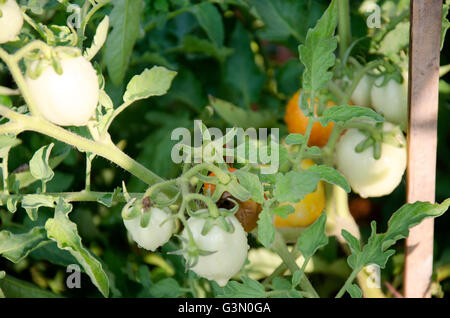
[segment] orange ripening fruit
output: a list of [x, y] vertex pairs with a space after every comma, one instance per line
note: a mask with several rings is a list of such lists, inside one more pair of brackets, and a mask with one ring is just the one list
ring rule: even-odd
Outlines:
[[[305, 134], [307, 127], [309, 119], [310, 118], [306, 117], [300, 109], [299, 105], [300, 89], [292, 97], [289, 101], [286, 108], [286, 112], [284, 118], [288, 128], [289, 133], [294, 133]], [[335, 123], [331, 122], [324, 127], [319, 122], [313, 123], [313, 125], [308, 143], [308, 146], [316, 146], [321, 147], [325, 146], [333, 129], [334, 124]], [[327, 108], [337, 105], [330, 100], [326, 106]], [[310, 103], [310, 99], [308, 99], [308, 103]]]
[[[322, 213], [325, 207], [325, 187], [322, 181], [319, 182], [315, 191], [306, 195], [303, 200], [296, 203], [290, 204], [295, 208], [295, 212], [291, 213], [285, 219], [275, 214], [274, 223], [275, 227], [279, 228], [292, 227], [306, 227], [312, 224]], [[311, 159], [306, 159], [301, 162], [301, 167], [306, 169], [315, 164]], [[283, 203], [279, 205], [285, 205], [291, 203]]]

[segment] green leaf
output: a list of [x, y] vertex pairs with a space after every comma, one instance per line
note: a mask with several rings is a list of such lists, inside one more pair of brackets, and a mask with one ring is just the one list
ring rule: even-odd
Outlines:
[[237, 176], [239, 180], [240, 185], [241, 185], [250, 192], [251, 196], [251, 199], [257, 203], [262, 204], [264, 201], [264, 192], [263, 187], [257, 175], [254, 174], [246, 171], [240, 170], [238, 170], [234, 172]]
[[296, 172], [298, 171], [291, 171], [285, 174], [279, 173], [276, 178], [275, 188], [274, 193], [276, 199], [280, 202], [290, 202], [295, 203], [301, 200], [308, 194], [315, 190], [319, 181], [319, 176], [315, 173], [308, 171]]
[[52, 179], [54, 175], [53, 171], [49, 165], [49, 157], [52, 149], [54, 145], [53, 143], [42, 147], [37, 151], [34, 154], [29, 164], [31, 173], [34, 178], [41, 180], [44, 182], [46, 182]]
[[2, 290], [5, 296], [9, 298], [60, 298], [61, 296], [55, 294], [49, 291], [40, 288], [35, 285], [30, 283], [26, 281], [20, 280], [9, 275], [6, 275], [4, 278], [0, 279], [0, 290]]
[[303, 144], [306, 140], [305, 136], [301, 134], [294, 133], [290, 133], [286, 138], [285, 141], [287, 145], [299, 145]]
[[[68, 146], [64, 144], [62, 150], [61, 152], [61, 150], [56, 154], [55, 155], [56, 150], [53, 149], [53, 153], [54, 153], [53, 157], [49, 159], [49, 166], [53, 169], [57, 167], [62, 161], [68, 157], [71, 152], [71, 147]], [[29, 171], [24, 171], [16, 173], [14, 173], [16, 180], [20, 182], [20, 188], [25, 188], [37, 180], [32, 176], [30, 171], [28, 170]]]
[[344, 189], [348, 194], [351, 190], [350, 186], [344, 176], [335, 169], [329, 166], [321, 165], [314, 165], [309, 168], [308, 171], [316, 173], [319, 175], [320, 179], [332, 184], [336, 185]]
[[368, 118], [372, 119], [377, 122], [383, 122], [384, 120], [383, 116], [371, 109], [366, 107], [343, 105], [345, 106], [334, 106], [329, 108], [324, 111], [323, 115], [319, 118], [321, 125], [326, 126], [330, 122], [342, 122], [344, 123], [350, 120], [358, 118]]
[[7, 199], [7, 208], [9, 212], [14, 213], [17, 211], [17, 203], [20, 201], [18, 197], [11, 197]]
[[273, 224], [272, 217], [272, 215], [269, 209], [265, 207], [264, 206], [260, 214], [257, 222], [258, 226], [257, 228], [259, 241], [263, 244], [264, 247], [269, 248], [273, 241], [274, 241], [275, 235], [275, 228]]
[[271, 285], [274, 290], [290, 290], [292, 287], [291, 282], [285, 278], [281, 277], [275, 277], [272, 281]]
[[334, 52], [337, 46], [337, 39], [333, 36], [337, 23], [337, 8], [336, 1], [333, 0], [314, 28], [309, 30], [307, 34], [305, 44], [300, 45], [299, 48], [300, 59], [306, 68], [303, 74], [303, 88], [308, 91], [312, 92], [316, 92], [321, 89], [325, 88], [327, 84], [331, 79], [333, 74], [327, 70], [335, 64], [335, 57]]
[[38, 247], [29, 254], [29, 257], [36, 260], [45, 260], [53, 264], [54, 264], [66, 267], [72, 264], [80, 265], [74, 257], [67, 250], [63, 250], [59, 249], [56, 242], [51, 241], [47, 240], [48, 243]]
[[215, 42], [218, 47], [222, 47], [224, 40], [224, 28], [223, 24], [222, 17], [218, 9], [212, 4], [208, 2], [203, 2], [202, 4], [196, 5], [192, 7], [191, 11], [197, 19], [199, 23], [204, 30], [207, 34], [210, 39]]
[[211, 105], [221, 118], [222, 117], [228, 124], [245, 129], [252, 127], [256, 128], [265, 127], [269, 127], [273, 126], [274, 121], [276, 120], [271, 112], [260, 111], [256, 112], [240, 108], [226, 101], [209, 96], [209, 100]]
[[356, 238], [346, 231], [342, 229], [342, 235], [349, 245], [352, 253], [347, 260], [348, 264], [355, 270], [360, 270], [365, 266], [372, 264], [377, 264], [380, 268], [384, 268], [389, 257], [396, 252], [393, 250], [387, 250], [397, 241], [408, 236], [410, 228], [420, 223], [424, 218], [431, 217], [437, 217], [443, 214], [450, 206], [450, 198], [439, 204], [432, 204], [428, 202], [417, 202], [410, 204], [406, 204], [393, 214], [388, 223], [388, 231], [382, 234], [376, 234], [376, 222], [371, 222], [371, 234], [367, 243], [361, 250], [359, 242]]
[[207, 102], [206, 96], [203, 90], [202, 84], [200, 82], [193, 72], [186, 68], [185, 68], [180, 70], [180, 71], [173, 81], [171, 88], [170, 97], [174, 98], [176, 101], [180, 101], [188, 105], [192, 106], [193, 109], [203, 110]]
[[310, 259], [320, 247], [322, 247], [328, 244], [328, 238], [325, 233], [326, 219], [326, 212], [323, 212], [319, 218], [310, 226], [303, 231], [298, 239], [297, 244], [298, 249], [306, 260]]
[[450, 198], [439, 204], [431, 204], [428, 202], [422, 202], [418, 201], [414, 203], [404, 205], [392, 215], [388, 223], [388, 230], [384, 235], [382, 248], [385, 249], [393, 245], [397, 240], [408, 237], [410, 228], [420, 223], [424, 218], [431, 217], [438, 217], [447, 211], [450, 205]]
[[102, 47], [106, 40], [108, 34], [109, 22], [109, 18], [110, 17], [106, 16], [104, 18], [97, 27], [97, 29], [92, 42], [91, 47], [86, 49], [83, 55], [87, 60], [91, 60], [98, 52]]
[[286, 218], [287, 216], [295, 211], [295, 208], [291, 205], [287, 204], [289, 205], [283, 205], [279, 206], [272, 210], [272, 213], [277, 215], [283, 218]]
[[293, 289], [288, 292], [288, 297], [293, 298], [304, 298], [304, 297], [300, 291]]
[[251, 49], [249, 34], [239, 22], [238, 22], [231, 36], [230, 46], [234, 49], [234, 53], [227, 59], [225, 67], [225, 83], [229, 88], [229, 96], [233, 98], [226, 98], [238, 105], [249, 109], [252, 102], [256, 102], [259, 98], [265, 81], [265, 76], [255, 63], [255, 56]]
[[346, 287], [346, 291], [349, 293], [352, 298], [361, 298], [362, 296], [362, 292], [358, 285], [354, 284], [348, 284]]
[[295, 288], [300, 282], [301, 278], [303, 274], [301, 270], [297, 270], [297, 272], [296, 270], [292, 276], [292, 288]]
[[121, 187], [117, 187], [112, 193], [108, 193], [97, 199], [97, 203], [98, 202], [106, 206], [107, 207], [111, 207], [116, 200], [118, 196], [121, 192]]
[[224, 290], [224, 294], [219, 297], [232, 298], [267, 298], [266, 293], [263, 285], [257, 281], [254, 280], [246, 276], [242, 276], [242, 283], [240, 283], [235, 281], [231, 281], [225, 286]]
[[37, 212], [40, 207], [54, 207], [55, 199], [54, 197], [48, 195], [38, 194], [28, 194], [30, 195], [25, 195], [22, 200], [22, 206], [26, 211], [31, 220], [34, 221], [37, 219]]
[[342, 233], [342, 237], [344, 238], [348, 245], [350, 249], [352, 254], [347, 258], [347, 261], [351, 268], [355, 269], [357, 266], [357, 258], [360, 253], [361, 253], [361, 246], [359, 240], [349, 232], [343, 228]]
[[155, 284], [151, 285], [150, 290], [149, 290], [152, 295], [153, 296], [158, 298], [165, 297], [174, 298], [182, 296], [184, 293], [177, 281], [175, 279], [168, 277], [170, 278], [166, 278], [159, 281]]
[[107, 276], [103, 269], [101, 264], [95, 257], [91, 255], [89, 251], [83, 247], [80, 236], [78, 235], [77, 226], [69, 219], [68, 214], [72, 209], [72, 206], [60, 198], [56, 207], [54, 218], [48, 219], [45, 226], [49, 238], [57, 242], [59, 249], [67, 250], [73, 255], [83, 268], [93, 283], [106, 298], [109, 293], [109, 281]]
[[288, 37], [293, 36], [298, 42], [303, 42], [308, 28], [315, 19], [317, 15], [315, 6], [317, 1], [308, 2], [310, 1], [285, 0], [243, 0], [247, 3], [257, 12], [258, 16], [264, 24], [264, 27], [259, 34], [265, 39], [275, 41], [280, 41], [287, 40]]
[[109, 75], [114, 85], [119, 86], [123, 80], [128, 66], [130, 57], [135, 43], [140, 33], [140, 18], [142, 10], [142, 0], [112, 0], [113, 8], [110, 15], [111, 28], [113, 28], [106, 42], [105, 55], [105, 60]]
[[147, 98], [151, 96], [160, 96], [165, 94], [169, 89], [171, 85], [173, 78], [178, 74], [174, 71], [167, 70], [165, 67], [155, 66], [150, 69], [146, 69], [139, 75], [135, 75], [130, 81], [127, 86], [127, 88], [123, 98], [125, 103], [130, 103], [137, 100]]
[[20, 144], [21, 142], [22, 141], [14, 137], [6, 135], [0, 135], [0, 158], [3, 158], [8, 155], [9, 150], [14, 147]]
[[190, 34], [189, 34], [184, 37], [181, 47], [178, 49], [186, 53], [195, 54], [204, 54], [216, 58], [219, 62], [223, 63], [228, 56], [232, 54], [234, 50], [230, 48], [222, 46], [218, 48], [217, 44], [206, 39], [203, 39]]
[[37, 248], [46, 243], [46, 230], [42, 227], [36, 227], [28, 232], [19, 234], [15, 234], [5, 230], [0, 232], [0, 255], [15, 263], [17, 263], [24, 259], [31, 251]]
[[287, 60], [284, 64], [275, 70], [275, 77], [277, 84], [277, 90], [282, 93], [288, 96], [292, 96], [296, 92], [297, 92], [301, 84], [301, 77], [304, 67], [298, 58], [292, 58]]
[[381, 42], [378, 50], [376, 51], [388, 56], [398, 55], [401, 50], [408, 47], [409, 43], [409, 37], [410, 27], [409, 22], [401, 22], [396, 25], [397, 26], [386, 35]]

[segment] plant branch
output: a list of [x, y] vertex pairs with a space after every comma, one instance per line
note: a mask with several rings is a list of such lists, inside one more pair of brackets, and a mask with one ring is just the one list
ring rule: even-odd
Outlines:
[[338, 23], [338, 29], [340, 41], [339, 46], [339, 51], [341, 59], [344, 58], [345, 53], [347, 49], [351, 42], [351, 34], [350, 19], [350, 15], [349, 0], [338, 0], [338, 16], [339, 14]]
[[[292, 254], [288, 250], [283, 238], [277, 230], [275, 233], [275, 239], [271, 247], [281, 258], [288, 268], [293, 275], [297, 270], [300, 270]], [[299, 285], [301, 289], [305, 291], [312, 294], [314, 298], [319, 298], [319, 296], [314, 288], [306, 276], [302, 275]]]
[[[363, 76], [371, 70], [377, 67], [386, 63], [384, 60], [375, 60], [368, 63], [363, 67], [356, 72], [354, 76], [353, 80], [351, 84], [347, 89], [344, 96], [343, 97], [340, 101], [341, 104], [348, 104], [354, 91], [358, 85]], [[361, 105], [359, 106], [363, 106], [365, 105]]]
[[361, 270], [361, 268], [356, 268], [347, 279], [343, 286], [342, 287], [337, 294], [335, 298], [340, 298], [343, 296], [347, 289], [347, 286], [352, 284], [351, 283], [353, 282], [357, 275]]
[[[65, 201], [70, 202], [98, 202], [102, 198], [113, 193], [109, 192], [104, 192], [86, 191], [84, 190], [79, 192], [67, 192], [49, 193], [41, 194], [50, 197], [62, 197]], [[25, 194], [0, 194], [0, 202], [5, 203], [9, 198], [16, 199], [20, 199], [27, 195]], [[115, 203], [123, 203], [127, 202], [127, 201], [123, 193], [118, 193], [116, 199]], [[129, 196], [133, 198], [139, 198], [143, 197], [143, 193], [128, 193]]]
[[[118, 165], [146, 183], [150, 185], [163, 181], [164, 180], [140, 164], [124, 153], [110, 141], [93, 141], [75, 134], [49, 122], [41, 118], [19, 114], [4, 106], [0, 106], [0, 115], [6, 117], [12, 121], [20, 123], [24, 130], [34, 131], [43, 134], [47, 135], [53, 138], [75, 147], [82, 152], [90, 152], [109, 160]], [[164, 194], [171, 195], [172, 191]]]

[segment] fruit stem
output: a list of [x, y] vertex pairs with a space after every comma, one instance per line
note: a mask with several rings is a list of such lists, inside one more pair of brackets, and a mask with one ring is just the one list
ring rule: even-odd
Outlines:
[[0, 57], [5, 63], [9, 69], [26, 103], [31, 114], [35, 116], [40, 116], [40, 115], [35, 106], [31, 97], [24, 77], [18, 65], [18, 58], [29, 51], [39, 47], [44, 43], [40, 41], [33, 41], [28, 45], [19, 50], [15, 55], [9, 55], [4, 49], [0, 48]]
[[215, 203], [210, 197], [202, 195], [203, 194], [194, 193], [190, 193], [188, 194], [184, 194], [183, 196], [183, 200], [187, 202], [191, 201], [192, 200], [197, 200], [201, 201], [205, 203], [211, 216], [211, 217], [216, 218], [219, 216], [219, 211], [216, 204]]
[[[351, 84], [347, 89], [345, 93], [345, 95], [340, 98], [340, 104], [348, 104], [354, 91], [365, 74], [366, 74], [371, 70], [377, 67], [386, 63], [384, 60], [375, 60], [368, 63], [354, 74], [354, 76], [353, 80]], [[365, 105], [358, 105], [361, 106], [367, 106]]]
[[307, 127], [305, 133], [305, 142], [302, 143], [297, 156], [295, 159], [295, 165], [298, 166], [301, 162], [309, 140], [311, 134], [312, 128], [315, 122], [315, 120], [313, 117], [309, 117]]
[[225, 172], [221, 169], [213, 164], [209, 163], [203, 163], [198, 165], [197, 165], [188, 170], [185, 174], [184, 172], [183, 178], [189, 180], [198, 173], [203, 170], [207, 170], [210, 171], [216, 175], [220, 182], [220, 183], [227, 184], [230, 180], [230, 176]]

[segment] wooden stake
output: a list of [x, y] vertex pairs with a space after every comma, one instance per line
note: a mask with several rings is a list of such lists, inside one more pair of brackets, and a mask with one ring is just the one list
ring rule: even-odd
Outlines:
[[[433, 203], [435, 199], [435, 184], [437, 132], [438, 94], [440, 48], [442, 10], [443, 0], [410, 0], [411, 13], [409, 76], [409, 114], [408, 147], [407, 194], [407, 201], [411, 203], [417, 201], [428, 201]], [[433, 236], [434, 222], [430, 218], [412, 229], [406, 243], [406, 259], [404, 281], [404, 297], [430, 297], [430, 289], [433, 261]]]

